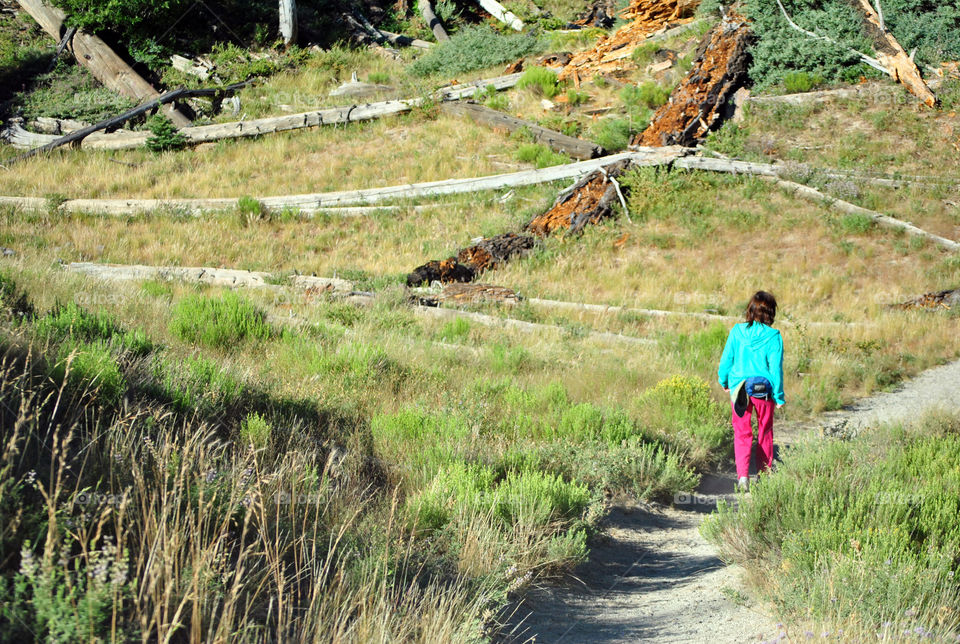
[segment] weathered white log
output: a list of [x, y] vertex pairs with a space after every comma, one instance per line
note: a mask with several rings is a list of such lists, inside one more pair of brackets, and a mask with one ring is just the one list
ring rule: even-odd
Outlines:
[[[600, 314], [617, 313], [627, 313], [656, 318], [671, 318], [675, 317], [699, 319], [705, 321], [721, 321], [742, 320], [742, 316], [733, 316], [696, 312], [671, 311], [667, 310], [621, 307], [622, 306], [579, 303], [533, 298], [524, 298], [524, 302], [532, 306], [548, 309], [594, 313]], [[844, 327], [869, 325], [873, 323], [853, 322], [801, 322], [805, 326], [817, 328], [822, 327]], [[778, 322], [786, 326], [794, 325], [798, 323], [787, 319]]]
[[354, 286], [352, 282], [338, 278], [330, 278], [300, 275], [295, 275], [290, 278], [293, 286], [298, 289], [305, 290], [344, 294], [354, 291]]
[[234, 288], [243, 287], [264, 288], [272, 286], [268, 282], [270, 273], [206, 267], [173, 267], [84, 263], [71, 263], [64, 266], [65, 270], [86, 275], [104, 280], [127, 281], [162, 280], [197, 282], [215, 286]]
[[298, 19], [297, 8], [295, 0], [279, 0], [279, 31], [285, 45], [288, 47], [296, 44], [298, 36]]
[[[547, 168], [474, 178], [446, 180], [381, 188], [301, 195], [260, 198], [261, 204], [270, 211], [279, 211], [295, 208], [304, 213], [351, 205], [370, 205], [396, 200], [451, 195], [524, 186], [582, 177], [605, 166], [626, 160], [638, 166], [669, 165], [690, 150], [676, 147], [654, 147], [586, 161]], [[213, 199], [79, 199], [66, 201], [58, 208], [65, 213], [92, 213], [108, 215], [133, 215], [164, 208], [191, 213], [228, 210], [236, 207], [238, 200], [234, 198]], [[25, 201], [17, 204], [26, 209], [31, 202]]]
[[729, 159], [721, 159], [690, 156], [678, 159], [674, 164], [674, 168], [678, 168], [738, 174], [776, 176], [778, 172], [777, 167], [771, 164], [766, 164], [746, 162]]
[[[423, 103], [423, 99], [418, 98], [336, 107], [303, 113], [245, 121], [191, 127], [180, 130], [189, 145], [225, 139], [241, 138], [327, 125], [333, 125], [374, 119], [407, 112], [414, 107]], [[512, 74], [505, 76], [441, 88], [433, 94], [439, 100], [452, 101], [468, 98], [491, 87], [497, 90], [506, 89], [515, 85], [522, 74]], [[98, 133], [88, 136], [81, 142], [80, 147], [89, 149], [122, 150], [142, 147], [150, 136], [149, 132], [118, 131], [113, 133]], [[14, 121], [0, 135], [12, 145], [22, 149], [31, 149], [51, 143], [59, 137], [29, 132]]]
[[[121, 95], [141, 103], [157, 98], [161, 95], [101, 39], [79, 29], [72, 38], [69, 46], [79, 64], [85, 67], [107, 88]], [[58, 8], [50, 6], [41, 0], [18, 0], [21, 7], [36, 20], [49, 35], [59, 42], [63, 35], [63, 25], [67, 15]], [[192, 122], [172, 105], [166, 105], [163, 110], [179, 128], [187, 126]]]
[[490, 79], [484, 79], [476, 81], [444, 87], [436, 91], [435, 95], [439, 98], [446, 101], [459, 100], [471, 97], [475, 95], [479, 92], [485, 91], [488, 87], [492, 87], [497, 91], [510, 88], [516, 85], [519, 81], [523, 74], [521, 73], [514, 73]]
[[830, 196], [807, 186], [775, 177], [763, 176], [761, 178], [775, 184], [794, 195], [812, 201], [823, 203], [842, 212], [867, 216], [881, 226], [904, 231], [909, 235], [930, 240], [944, 248], [955, 252], [960, 250], [960, 243], [937, 235], [921, 229], [912, 224], [856, 205]]
[[438, 41], [445, 41], [449, 40], [449, 36], [445, 30], [441, 22], [434, 11], [430, 0], [418, 0], [419, 7], [421, 15], [428, 26], [434, 34]]
[[934, 108], [940, 103], [921, 76], [912, 56], [908, 54], [892, 33], [885, 28], [883, 17], [879, 10], [874, 8], [868, 0], [860, 0], [856, 4], [862, 13], [864, 22], [864, 31], [873, 41], [878, 60], [883, 64], [891, 78], [903, 85], [929, 107]]
[[628, 313], [651, 317], [687, 317], [711, 321], [722, 321], [740, 319], [739, 317], [697, 312], [683, 312], [651, 309], [623, 307], [623, 306], [568, 302], [535, 298], [524, 298], [524, 302], [536, 307], [559, 310], [574, 311], [579, 311], [602, 314], [615, 313]]
[[482, 8], [500, 21], [517, 31], [522, 31], [524, 27], [523, 22], [515, 15], [495, 0], [477, 0]]
[[[452, 320], [463, 318], [485, 326], [516, 330], [526, 333], [533, 333], [541, 336], [546, 332], [562, 332], [562, 328], [558, 326], [534, 323], [508, 318], [504, 318], [456, 309], [436, 307], [416, 307], [416, 312], [426, 316]], [[641, 338], [606, 332], [591, 331], [585, 339], [595, 340], [607, 343], [615, 342], [635, 346], [649, 346], [658, 344], [655, 340]]]

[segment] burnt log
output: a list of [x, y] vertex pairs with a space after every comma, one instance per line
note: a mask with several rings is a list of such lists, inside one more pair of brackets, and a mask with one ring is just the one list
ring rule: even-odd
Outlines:
[[725, 118], [732, 116], [733, 95], [749, 81], [747, 73], [751, 59], [749, 50], [755, 39], [748, 23], [741, 17], [731, 11], [705, 38], [700, 47], [691, 71], [675, 90], [666, 104], [660, 107], [654, 115], [649, 126], [633, 141], [635, 145], [653, 146], [670, 145], [696, 146], [711, 131], [717, 128]]
[[514, 233], [505, 233], [494, 237], [482, 240], [476, 244], [459, 251], [457, 259], [462, 264], [473, 266], [478, 273], [489, 269], [493, 269], [518, 257], [523, 257], [539, 246], [539, 242], [534, 236]]
[[406, 278], [407, 285], [411, 287], [420, 286], [425, 283], [429, 285], [435, 281], [443, 283], [460, 282], [470, 282], [475, 278], [476, 272], [472, 267], [459, 263], [454, 256], [442, 261], [432, 260], [414, 269]]

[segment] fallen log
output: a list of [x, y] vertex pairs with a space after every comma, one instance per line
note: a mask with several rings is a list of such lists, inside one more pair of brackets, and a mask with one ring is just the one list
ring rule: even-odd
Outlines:
[[747, 71], [751, 59], [749, 51], [755, 39], [748, 22], [731, 10], [709, 34], [702, 44], [689, 74], [673, 92], [668, 102], [656, 111], [648, 127], [634, 140], [635, 144], [652, 146], [659, 145], [675, 145], [694, 146], [732, 114], [730, 103], [734, 95], [748, 80]]
[[478, 0], [479, 5], [498, 20], [516, 31], [522, 31], [524, 27], [523, 22], [515, 15], [506, 9], [505, 7], [495, 0]]
[[612, 215], [613, 205], [622, 198], [616, 178], [630, 166], [630, 160], [625, 160], [609, 165], [582, 178], [569, 188], [561, 192], [551, 208], [528, 223], [524, 230], [539, 237], [545, 237], [558, 230], [566, 230], [573, 234], [580, 232], [587, 224], [595, 224]]
[[438, 41], [445, 41], [449, 40], [449, 36], [445, 30], [441, 22], [434, 11], [430, 0], [418, 0], [420, 12], [429, 29], [431, 30]]
[[830, 196], [807, 186], [775, 177], [767, 176], [761, 176], [761, 178], [777, 185], [792, 194], [808, 200], [826, 204], [842, 212], [867, 216], [881, 226], [904, 231], [909, 235], [929, 240], [948, 250], [956, 252], [960, 249], [960, 243], [923, 230], [911, 224]]
[[[417, 313], [428, 316], [451, 320], [462, 318], [489, 327], [510, 329], [526, 333], [533, 333], [541, 336], [546, 332], [562, 332], [563, 328], [556, 326], [529, 322], [508, 318], [504, 318], [456, 309], [424, 306], [414, 308]], [[607, 343], [611, 342], [625, 344], [632, 346], [655, 346], [657, 341], [646, 338], [640, 338], [605, 332], [590, 331], [585, 339], [596, 340]]]
[[[868, 0], [859, 0], [855, 4], [862, 13], [864, 24], [864, 30], [873, 42], [877, 57], [887, 70], [892, 79], [902, 84], [913, 94], [929, 107], [933, 108], [937, 106], [939, 101], [924, 81], [915, 63], [892, 34], [886, 28], [882, 18]], [[877, 7], [881, 6], [877, 0]]]
[[[11, 164], [28, 159], [38, 154], [49, 151], [67, 145], [80, 142], [92, 134], [105, 130], [118, 127], [130, 120], [138, 117], [162, 105], [169, 104], [176, 100], [189, 97], [215, 95], [234, 91], [248, 84], [244, 82], [222, 88], [196, 90], [178, 89], [164, 94], [124, 113], [57, 138], [37, 148], [31, 149], [7, 162]], [[137, 138], [141, 137], [144, 144], [151, 133], [128, 133], [125, 137]]]
[[516, 258], [524, 257], [540, 247], [540, 241], [533, 236], [513, 233], [505, 233], [489, 238], [480, 240], [470, 246], [459, 251], [457, 257], [458, 261], [473, 268], [478, 273], [495, 268]]
[[[627, 160], [635, 166], [669, 165], [691, 150], [667, 147], [642, 149], [596, 159], [547, 168], [481, 177], [438, 181], [378, 188], [313, 194], [267, 197], [259, 200], [268, 211], [280, 212], [286, 209], [296, 209], [303, 213], [311, 213], [344, 206], [373, 205], [396, 200], [459, 194], [531, 185], [581, 177], [611, 164]], [[69, 199], [58, 206], [58, 211], [64, 213], [84, 213], [110, 215], [134, 215], [165, 208], [188, 213], [229, 210], [236, 207], [238, 198], [215, 198], [209, 199]], [[0, 197], [0, 203], [26, 209], [48, 208], [49, 203], [44, 199], [8, 197]]]
[[[184, 128], [179, 131], [188, 145], [227, 139], [259, 136], [265, 134], [375, 119], [407, 112], [424, 102], [422, 98], [343, 106], [308, 112], [253, 120]], [[130, 132], [84, 135], [80, 139], [80, 147], [87, 149], [123, 150], [142, 147], [150, 136], [149, 132]], [[435, 98], [444, 101], [454, 101], [469, 97], [490, 87], [500, 90], [514, 86], [522, 74], [512, 74], [504, 76], [441, 88], [434, 93]], [[14, 146], [29, 149], [50, 144], [58, 138], [29, 132], [13, 121], [0, 135]], [[225, 92], [238, 88], [240, 84], [219, 90], [177, 90], [183, 92], [180, 97], [207, 95], [195, 92]]]
[[[64, 264], [64, 270], [104, 280], [117, 281], [141, 281], [152, 280], [196, 282], [214, 286], [233, 288], [273, 288], [282, 286], [270, 283], [272, 274], [264, 272], [219, 268], [104, 264], [83, 262]], [[290, 285], [299, 290], [315, 293], [319, 292], [345, 294], [353, 291], [353, 284], [348, 280], [301, 275], [293, 275], [288, 278]]]
[[684, 312], [638, 308], [634, 308], [612, 305], [605, 305], [582, 303], [576, 303], [536, 298], [524, 298], [524, 302], [532, 306], [555, 310], [586, 312], [599, 314], [624, 313], [663, 318], [670, 317], [687, 317], [710, 321], [721, 321], [738, 320], [742, 317], [696, 312]]
[[603, 156], [606, 152], [600, 145], [542, 127], [532, 122], [523, 120], [476, 103], [444, 103], [441, 108], [449, 113], [465, 116], [478, 123], [494, 128], [504, 129], [509, 132], [514, 132], [523, 128], [529, 131], [535, 141], [576, 159], [585, 160]]
[[[106, 44], [102, 39], [78, 29], [68, 44], [78, 63], [89, 70], [104, 86], [117, 93], [138, 102], [153, 100], [159, 97], [160, 93], [155, 89]], [[20, 7], [39, 23], [46, 33], [59, 42], [63, 37], [64, 22], [67, 16], [63, 11], [40, 0], [18, 0]], [[171, 105], [166, 105], [164, 110], [177, 127], [184, 127], [190, 124], [190, 119]]]

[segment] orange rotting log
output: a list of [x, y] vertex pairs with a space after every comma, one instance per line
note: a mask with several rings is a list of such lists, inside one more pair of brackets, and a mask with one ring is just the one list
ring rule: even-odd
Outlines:
[[603, 172], [597, 171], [587, 176], [575, 184], [572, 188], [561, 195], [549, 210], [533, 219], [527, 226], [526, 231], [544, 238], [557, 230], [568, 230], [573, 233], [577, 233], [589, 224], [595, 224], [612, 215], [614, 203], [618, 201], [616, 185], [609, 178], [619, 176], [629, 164], [619, 163], [608, 167]]
[[633, 51], [644, 42], [646, 38], [660, 31], [692, 21], [694, 12], [699, 4], [699, 0], [634, 0], [619, 16], [632, 21], [608, 37], [601, 37], [592, 49], [575, 54], [559, 74], [559, 79], [564, 80], [576, 73], [582, 78], [588, 78], [595, 75], [624, 75], [635, 69], [636, 65], [631, 58]]
[[658, 109], [646, 130], [634, 140], [634, 145], [653, 146], [676, 145], [694, 146], [732, 112], [732, 100], [734, 93], [745, 84], [750, 60], [749, 49], [754, 39], [750, 26], [744, 19], [731, 11], [707, 36], [701, 45], [690, 73], [674, 91], [667, 103]]

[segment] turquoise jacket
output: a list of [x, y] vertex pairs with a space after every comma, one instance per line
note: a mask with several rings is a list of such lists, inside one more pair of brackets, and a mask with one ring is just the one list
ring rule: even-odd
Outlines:
[[759, 322], [755, 322], [749, 325], [745, 323], [738, 323], [731, 330], [723, 351], [718, 371], [718, 381], [726, 389], [731, 389], [748, 377], [764, 377], [771, 383], [776, 403], [784, 405], [783, 378], [783, 345], [780, 331]]

